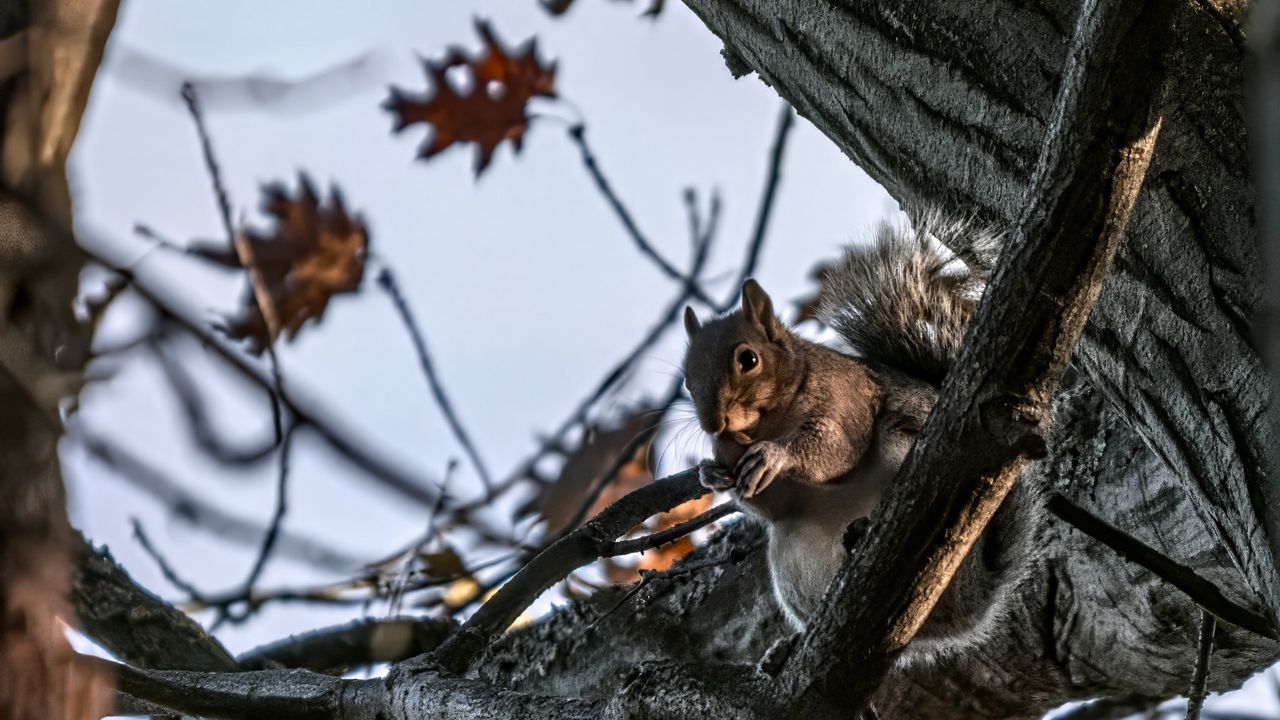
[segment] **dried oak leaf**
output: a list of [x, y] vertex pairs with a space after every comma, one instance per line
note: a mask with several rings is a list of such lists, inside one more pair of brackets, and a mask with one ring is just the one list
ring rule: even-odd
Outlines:
[[810, 297], [797, 301], [798, 312], [796, 322], [802, 322], [806, 320], [817, 320], [817, 312], [825, 285], [826, 278], [830, 271], [831, 265], [827, 263], [823, 263], [816, 266], [810, 273], [809, 277], [818, 284], [818, 288]]
[[273, 231], [265, 235], [246, 229], [242, 234], [250, 249], [254, 268], [277, 318], [278, 326], [270, 330], [254, 299], [252, 287], [242, 318], [228, 322], [226, 330], [231, 338], [248, 340], [252, 352], [259, 353], [281, 333], [291, 341], [307, 321], [321, 319], [333, 295], [358, 291], [364, 274], [370, 235], [361, 217], [349, 215], [337, 187], [331, 189], [328, 201], [322, 205], [308, 177], [304, 173], [299, 180], [299, 193], [291, 198], [282, 184], [275, 183], [264, 188], [264, 211], [276, 220]]
[[[510, 140], [518, 153], [521, 148], [523, 137], [528, 128], [527, 102], [535, 96], [555, 97], [555, 62], [544, 66], [537, 58], [536, 39], [531, 39], [513, 52], [508, 52], [496, 38], [488, 22], [476, 20], [476, 28], [486, 47], [479, 57], [470, 57], [463, 48], [450, 47], [441, 61], [422, 60], [431, 85], [429, 97], [412, 97], [393, 86], [384, 107], [395, 115], [394, 132], [398, 133], [410, 125], [421, 122], [431, 126], [431, 134], [419, 151], [419, 157], [427, 160], [455, 143], [473, 143], [477, 146], [475, 169], [477, 177], [489, 165], [493, 152], [503, 141]], [[465, 69], [469, 77], [468, 87], [460, 91], [447, 77], [448, 71], [459, 67]]]

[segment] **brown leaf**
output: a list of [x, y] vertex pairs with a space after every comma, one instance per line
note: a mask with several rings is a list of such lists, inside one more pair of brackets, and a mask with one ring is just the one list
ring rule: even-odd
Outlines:
[[[542, 65], [536, 55], [536, 39], [532, 39], [509, 54], [496, 38], [487, 22], [476, 20], [476, 27], [486, 47], [480, 57], [469, 57], [464, 48], [450, 47], [443, 60], [436, 62], [424, 59], [423, 64], [431, 86], [431, 95], [415, 99], [394, 86], [384, 107], [396, 116], [393, 133], [419, 122], [430, 124], [432, 131], [428, 140], [420, 147], [419, 157], [427, 159], [456, 143], [474, 143], [477, 148], [475, 169], [477, 177], [487, 167], [495, 150], [503, 141], [510, 140], [518, 153], [521, 148], [523, 137], [528, 128], [527, 102], [535, 96], [555, 97], [555, 64]], [[447, 71], [462, 66], [469, 73], [470, 87], [461, 93], [446, 77]]]
[[538, 0], [541, 7], [552, 16], [559, 17], [568, 11], [573, 4], [574, 0]]
[[301, 174], [297, 198], [290, 197], [282, 185], [274, 184], [264, 188], [264, 211], [277, 220], [271, 234], [260, 234], [248, 229], [244, 234], [261, 288], [269, 299], [279, 327], [270, 329], [250, 294], [243, 317], [228, 324], [227, 334], [236, 339], [247, 339], [253, 352], [260, 352], [281, 333], [291, 341], [307, 321], [321, 319], [332, 295], [357, 291], [363, 278], [370, 236], [361, 217], [349, 215], [337, 188], [331, 188], [329, 202], [321, 204], [308, 178]]
[[[605, 566], [606, 576], [611, 582], [619, 584], [633, 582], [639, 579], [639, 570], [666, 570], [696, 547], [691, 538], [687, 535], [656, 549], [648, 550], [638, 556], [633, 564], [623, 564], [620, 557], [614, 559]], [[710, 508], [712, 496], [708, 495], [686, 502], [667, 512], [650, 519], [632, 535], [648, 534], [665, 530], [678, 524], [690, 520]]]
[[813, 280], [817, 282], [818, 288], [811, 296], [796, 302], [798, 308], [797, 323], [807, 320], [817, 320], [817, 313], [826, 278], [831, 268], [830, 263], [823, 263], [814, 267], [809, 276]]
[[451, 546], [445, 545], [442, 550], [436, 552], [419, 554], [419, 559], [422, 563], [424, 574], [431, 578], [443, 579], [464, 576], [468, 574], [463, 560]]
[[[542, 487], [538, 494], [517, 513], [522, 516], [536, 512], [547, 521], [549, 533], [559, 532], [573, 516], [592, 487], [612, 466], [619, 455], [633, 439], [653, 422], [652, 408], [645, 407], [607, 427], [596, 426], [589, 430], [583, 443], [569, 454], [556, 480]], [[583, 518], [588, 520], [609, 504], [623, 495], [652, 481], [652, 445], [648, 443], [637, 450], [593, 504]]]

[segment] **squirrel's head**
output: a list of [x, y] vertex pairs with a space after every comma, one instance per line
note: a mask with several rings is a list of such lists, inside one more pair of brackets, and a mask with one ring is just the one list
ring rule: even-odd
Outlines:
[[774, 313], [771, 299], [755, 280], [747, 279], [742, 286], [742, 308], [722, 317], [701, 324], [691, 307], [686, 308], [684, 320], [689, 340], [685, 361], [685, 381], [702, 428], [713, 436], [725, 435], [743, 444], [759, 439], [752, 434], [769, 413], [790, 403], [800, 370], [795, 350], [798, 340]]

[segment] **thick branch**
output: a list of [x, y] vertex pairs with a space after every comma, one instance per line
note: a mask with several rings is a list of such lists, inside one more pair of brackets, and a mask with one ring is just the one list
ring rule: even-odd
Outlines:
[[1215, 583], [1201, 576], [1190, 568], [1169, 558], [1148, 545], [1116, 528], [1060, 494], [1056, 494], [1048, 500], [1048, 510], [1077, 529], [1111, 548], [1126, 559], [1149, 570], [1186, 594], [1202, 608], [1216, 617], [1249, 630], [1263, 637], [1276, 640], [1280, 635], [1273, 620], [1264, 614], [1236, 603], [1226, 597]]
[[1155, 114], [1163, 51], [1171, 32], [1171, 2], [1086, 2], [1080, 14], [1058, 100], [1023, 215], [1003, 250], [997, 271], [980, 304], [958, 360], [921, 435], [875, 518], [866, 547], [852, 555], [780, 679], [785, 697], [802, 697], [819, 704], [864, 705], [895, 657], [910, 640], [1026, 464], [1045, 453], [1044, 437], [1053, 393], [1101, 287], [1143, 181], [1160, 124]]
[[77, 564], [71, 596], [81, 628], [87, 635], [127, 662], [145, 668], [224, 671], [238, 669], [236, 661], [215, 638], [207, 634], [201, 626], [181, 612], [135, 583], [107, 550], [95, 550], [79, 536], [76, 540]]
[[301, 668], [322, 672], [379, 662], [397, 662], [435, 649], [456, 626], [450, 619], [405, 617], [377, 620], [359, 620], [344, 625], [312, 631], [262, 646], [239, 656], [238, 662], [245, 670], [259, 670], [278, 665], [288, 668]]
[[529, 562], [466, 622], [461, 629], [446, 641], [435, 654], [433, 660], [452, 672], [464, 671], [493, 640], [506, 630], [535, 599], [574, 570], [603, 556], [612, 548], [616, 539], [651, 516], [707, 494], [698, 481], [696, 470], [686, 470], [636, 490], [610, 505], [597, 516], [556, 542]]

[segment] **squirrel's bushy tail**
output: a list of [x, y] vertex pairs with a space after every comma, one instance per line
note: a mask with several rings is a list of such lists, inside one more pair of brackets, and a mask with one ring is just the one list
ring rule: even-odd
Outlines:
[[843, 259], [825, 272], [817, 317], [835, 330], [862, 359], [901, 370], [938, 386], [954, 362], [986, 276], [964, 264], [947, 247], [963, 247], [976, 257], [990, 256], [999, 245], [1000, 235], [969, 220], [949, 218], [937, 211], [920, 212], [912, 224], [886, 222], [877, 227], [871, 242], [850, 246]]
[[[953, 219], [936, 211], [919, 214], [912, 225], [884, 223], [877, 228], [871, 242], [851, 246], [842, 260], [824, 275], [818, 315], [867, 362], [901, 372], [931, 386], [935, 394], [956, 358], [1001, 239], [1000, 234], [971, 221]], [[983, 642], [1003, 625], [1021, 583], [1029, 576], [1038, 550], [1037, 536], [1043, 520], [1039, 487], [1031, 477], [1017, 483], [964, 561], [917, 636], [899, 659], [900, 665], [933, 664]], [[983, 266], [977, 269], [964, 263], [947, 248], [956, 248]]]

